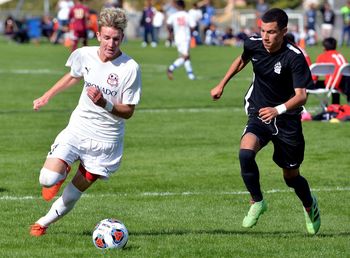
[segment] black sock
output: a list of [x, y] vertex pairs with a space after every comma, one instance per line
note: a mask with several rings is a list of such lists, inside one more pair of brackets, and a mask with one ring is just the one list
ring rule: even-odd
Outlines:
[[297, 176], [292, 178], [284, 178], [285, 181], [288, 186], [294, 189], [296, 194], [303, 204], [303, 206], [307, 208], [312, 206], [312, 202], [313, 202], [310, 190], [309, 185], [306, 179], [300, 175]]
[[255, 161], [255, 152], [252, 150], [245, 149], [241, 149], [239, 153], [239, 157], [241, 168], [241, 175], [248, 191], [249, 191], [253, 200], [253, 201], [258, 202], [263, 200], [262, 192], [261, 192], [259, 180], [259, 170], [257, 165]]

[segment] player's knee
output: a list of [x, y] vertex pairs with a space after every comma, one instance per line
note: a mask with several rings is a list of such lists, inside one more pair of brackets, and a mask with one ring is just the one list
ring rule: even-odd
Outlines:
[[251, 169], [246, 169], [251, 167], [251, 164], [255, 164], [255, 158], [256, 154], [253, 150], [245, 149], [240, 149], [239, 154], [239, 158], [241, 166], [241, 172], [242, 174], [246, 172], [244, 171], [248, 171]]
[[54, 185], [60, 181], [61, 180], [66, 176], [59, 173], [48, 169], [44, 167], [43, 167], [40, 172], [39, 181], [42, 186], [46, 187], [50, 187]]

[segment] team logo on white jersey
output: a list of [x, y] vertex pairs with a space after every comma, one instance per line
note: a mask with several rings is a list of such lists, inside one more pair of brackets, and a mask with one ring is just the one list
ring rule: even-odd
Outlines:
[[278, 74], [282, 73], [281, 72], [281, 70], [282, 66], [280, 62], [277, 62], [274, 66], [274, 72]]
[[108, 77], [107, 82], [110, 86], [115, 87], [119, 86], [118, 85], [118, 83], [119, 79], [117, 74], [111, 73]]

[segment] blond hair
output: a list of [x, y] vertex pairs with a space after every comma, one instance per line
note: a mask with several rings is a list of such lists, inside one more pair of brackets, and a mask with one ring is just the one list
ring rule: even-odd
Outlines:
[[98, 21], [99, 30], [101, 30], [101, 27], [110, 27], [124, 31], [125, 27], [126, 29], [127, 21], [126, 14], [124, 10], [120, 8], [105, 8], [101, 10]]

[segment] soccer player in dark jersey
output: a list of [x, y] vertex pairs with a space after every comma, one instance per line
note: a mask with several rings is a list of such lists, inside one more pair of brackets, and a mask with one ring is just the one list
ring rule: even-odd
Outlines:
[[261, 36], [253, 36], [245, 40], [243, 53], [233, 61], [226, 74], [216, 87], [211, 90], [212, 100], [218, 100], [222, 95], [225, 87], [232, 77], [239, 72], [251, 61], [253, 66], [254, 76], [253, 82], [245, 95], [245, 109], [248, 116], [248, 121], [241, 139], [239, 154], [242, 178], [252, 198], [250, 209], [243, 220], [242, 226], [248, 228], [253, 227], [257, 223], [259, 216], [267, 210], [267, 205], [262, 193], [259, 180], [259, 170], [255, 158], [257, 153], [271, 141], [274, 146], [273, 160], [283, 171], [283, 176], [287, 185], [295, 190], [296, 194], [303, 204], [307, 230], [309, 234], [316, 234], [320, 227], [320, 215], [316, 198], [311, 193], [307, 180], [300, 175], [299, 168], [303, 160], [305, 144], [302, 129], [300, 114], [307, 99], [306, 88], [312, 84], [311, 74], [302, 52], [295, 46], [287, 42], [284, 36], [287, 32], [288, 16], [282, 9], [274, 8], [267, 11], [262, 17]]

